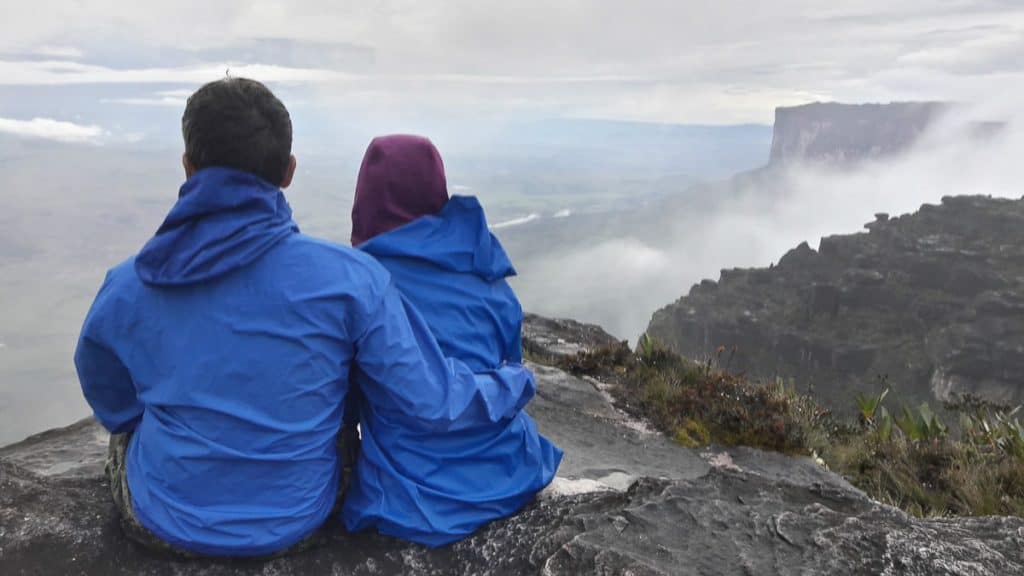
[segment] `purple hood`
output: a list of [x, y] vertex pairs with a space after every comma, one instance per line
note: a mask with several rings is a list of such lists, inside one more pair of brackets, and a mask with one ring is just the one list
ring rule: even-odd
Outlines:
[[352, 212], [351, 245], [357, 246], [376, 236], [397, 228], [421, 217], [439, 213], [449, 200], [443, 163], [435, 146], [426, 138], [410, 135], [389, 135], [375, 138], [369, 145], [360, 168]]

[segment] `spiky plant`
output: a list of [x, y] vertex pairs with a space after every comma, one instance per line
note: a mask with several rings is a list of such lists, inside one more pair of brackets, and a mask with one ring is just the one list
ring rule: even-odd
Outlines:
[[858, 393], [855, 398], [859, 411], [860, 420], [862, 424], [868, 427], [875, 427], [876, 423], [876, 415], [884, 400], [889, 393], [889, 389], [887, 388], [877, 395], [871, 394]]

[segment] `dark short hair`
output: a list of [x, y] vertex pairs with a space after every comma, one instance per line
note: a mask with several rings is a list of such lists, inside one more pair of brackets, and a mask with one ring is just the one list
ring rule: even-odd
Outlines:
[[246, 78], [229, 77], [204, 85], [189, 97], [182, 119], [182, 127], [186, 157], [196, 170], [214, 166], [229, 167], [255, 174], [275, 185], [283, 183], [290, 161], [292, 138], [292, 127], [289, 113], [280, 100], [262, 83]]

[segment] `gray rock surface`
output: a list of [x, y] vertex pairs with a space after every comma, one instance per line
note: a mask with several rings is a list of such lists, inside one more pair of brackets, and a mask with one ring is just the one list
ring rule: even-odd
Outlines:
[[[568, 452], [556, 483], [518, 516], [490, 525], [468, 539], [447, 548], [432, 550], [373, 534], [347, 534], [336, 524], [328, 528], [326, 544], [307, 553], [266, 562], [197, 560], [187, 561], [147, 553], [122, 538], [102, 473], [105, 433], [90, 419], [0, 449], [0, 574], [288, 575], [293, 574], [875, 574], [1010, 574], [1024, 571], [1024, 520], [1003, 518], [918, 520], [871, 500], [813, 462], [747, 449], [690, 451], [676, 446], [616, 411], [596, 382], [581, 380], [553, 368], [537, 365], [538, 395], [529, 408], [543, 431]], [[553, 341], [571, 342], [566, 323], [541, 326], [531, 320], [531, 327]]]
[[555, 361], [559, 359], [573, 356], [582, 351], [615, 344], [617, 339], [606, 333], [600, 326], [580, 323], [570, 319], [554, 319], [526, 313], [523, 328], [522, 335], [524, 354], [538, 361]]

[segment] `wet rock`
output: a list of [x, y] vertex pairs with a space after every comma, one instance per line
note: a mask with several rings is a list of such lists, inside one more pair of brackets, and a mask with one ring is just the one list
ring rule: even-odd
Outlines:
[[552, 319], [530, 314], [525, 314], [522, 337], [524, 355], [538, 360], [555, 361], [561, 358], [573, 356], [582, 351], [586, 351], [605, 346], [617, 344], [617, 340], [598, 326], [580, 323], [570, 319]]
[[779, 267], [791, 267], [799, 269], [809, 265], [818, 254], [818, 252], [810, 248], [807, 242], [803, 242], [795, 248], [783, 255], [779, 262]]
[[848, 271], [842, 275], [842, 283], [845, 285], [859, 287], [874, 287], [882, 285], [885, 280], [885, 275], [875, 270], [865, 269], [861, 268], [857, 268]]
[[620, 515], [629, 521], [624, 527], [608, 515], [560, 549], [546, 564], [567, 573], [622, 573], [628, 570], [641, 574], [1008, 574], [1024, 568], [1021, 557], [1024, 535], [1020, 519], [937, 520], [923, 521], [908, 518], [897, 510], [872, 503], [859, 494], [827, 487], [801, 487], [744, 473], [717, 470], [697, 480], [667, 483], [645, 482], [631, 492], [633, 498]]
[[840, 306], [841, 292], [837, 286], [828, 284], [817, 284], [812, 287], [809, 313], [811, 317], [820, 316], [826, 316], [832, 318], [838, 315]]

